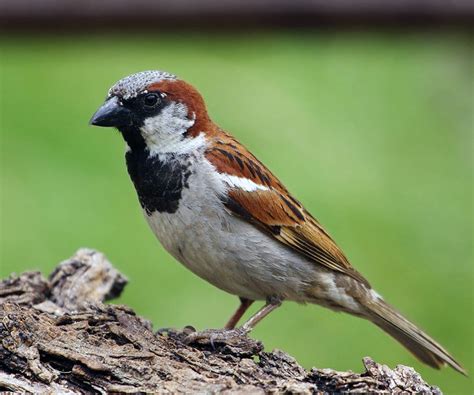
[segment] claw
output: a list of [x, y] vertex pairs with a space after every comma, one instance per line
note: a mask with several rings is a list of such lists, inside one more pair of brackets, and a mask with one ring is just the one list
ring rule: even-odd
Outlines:
[[211, 335], [209, 339], [210, 340], [210, 344], [213, 350], [216, 351], [215, 342], [214, 344], [215, 336], [216, 335]]

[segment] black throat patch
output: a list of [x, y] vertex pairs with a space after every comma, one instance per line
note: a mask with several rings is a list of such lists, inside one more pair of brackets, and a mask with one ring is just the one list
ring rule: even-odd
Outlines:
[[126, 161], [129, 174], [135, 186], [141, 206], [149, 216], [155, 211], [169, 213], [177, 212], [182, 195], [183, 188], [189, 188], [188, 183], [188, 179], [191, 174], [189, 156], [180, 155], [179, 158], [175, 156], [168, 157], [166, 161], [160, 160], [158, 155], [150, 158], [149, 153], [147, 149], [131, 149], [126, 154]]

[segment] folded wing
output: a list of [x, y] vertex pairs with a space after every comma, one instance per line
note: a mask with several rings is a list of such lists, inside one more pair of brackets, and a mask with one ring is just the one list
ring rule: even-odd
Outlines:
[[228, 181], [229, 189], [223, 199], [224, 204], [231, 213], [238, 216], [260, 228], [282, 243], [313, 261], [332, 270], [344, 273], [348, 275], [370, 287], [366, 279], [352, 267], [343, 253], [314, 217], [309, 214], [299, 202], [291, 196], [287, 190], [273, 174], [247, 150], [234, 139], [227, 135], [220, 135], [207, 150], [206, 157], [215, 167], [218, 172]]

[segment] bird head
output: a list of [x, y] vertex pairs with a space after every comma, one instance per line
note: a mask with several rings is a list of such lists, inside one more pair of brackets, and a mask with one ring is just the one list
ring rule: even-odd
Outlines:
[[178, 150], [189, 149], [193, 146], [192, 142], [206, 129], [206, 124], [210, 123], [203, 98], [195, 88], [184, 81], [169, 73], [160, 71], [144, 71], [125, 77], [113, 85], [109, 90], [105, 101], [92, 117], [90, 121], [91, 125], [106, 127], [115, 127], [121, 132], [130, 149], [135, 150], [147, 149], [151, 152], [156, 153], [174, 152]]

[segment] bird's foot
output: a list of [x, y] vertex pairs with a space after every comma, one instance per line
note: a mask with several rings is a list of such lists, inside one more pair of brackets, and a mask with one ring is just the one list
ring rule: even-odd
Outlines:
[[183, 342], [186, 344], [199, 343], [210, 344], [214, 348], [217, 343], [231, 344], [237, 342], [243, 338], [246, 338], [248, 333], [251, 332], [247, 329], [241, 328], [236, 328], [234, 329], [208, 329], [206, 330], [193, 332], [187, 335]]

